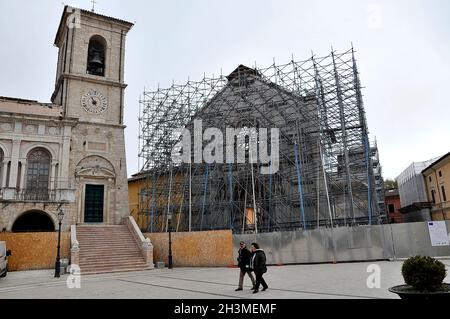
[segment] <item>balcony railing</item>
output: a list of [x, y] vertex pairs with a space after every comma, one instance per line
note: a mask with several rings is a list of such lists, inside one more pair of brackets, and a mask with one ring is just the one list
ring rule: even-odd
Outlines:
[[433, 204], [432, 209], [432, 211], [440, 210], [450, 208], [450, 201], [444, 201], [446, 202], [436, 203], [438, 204]]
[[30, 189], [26, 189], [22, 190], [16, 191], [15, 200], [24, 201], [55, 201], [56, 197], [56, 191], [54, 190], [31, 189]]

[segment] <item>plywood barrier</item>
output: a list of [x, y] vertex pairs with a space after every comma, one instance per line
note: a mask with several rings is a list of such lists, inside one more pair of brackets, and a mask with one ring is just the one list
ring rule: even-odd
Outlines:
[[[26, 233], [14, 233], [2, 232], [0, 235], [0, 241], [6, 241], [7, 249], [12, 251], [12, 255], [8, 261], [8, 267], [9, 271], [25, 270], [48, 269], [54, 268], [57, 254], [57, 250], [58, 232]], [[61, 258], [70, 258], [70, 232], [63, 232], [61, 235], [61, 248], [60, 252]]]
[[[221, 230], [217, 231], [185, 232], [172, 233], [172, 251], [174, 267], [223, 267], [233, 265], [233, 243], [232, 232], [229, 230]], [[163, 261], [168, 265], [168, 255], [169, 237], [168, 233], [145, 233], [144, 236], [149, 237], [153, 245], [154, 253], [154, 262]]]

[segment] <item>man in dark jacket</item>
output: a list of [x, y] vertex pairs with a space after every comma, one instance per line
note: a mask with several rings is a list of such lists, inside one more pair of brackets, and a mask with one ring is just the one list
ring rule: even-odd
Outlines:
[[263, 287], [262, 291], [265, 291], [268, 287], [268, 286], [263, 277], [263, 274], [267, 272], [266, 261], [266, 257], [264, 252], [259, 246], [257, 243], [252, 243], [252, 251], [253, 253], [251, 257], [250, 263], [256, 277], [256, 285], [254, 290], [253, 293], [257, 293], [259, 290], [260, 283]]
[[252, 253], [249, 250], [246, 246], [245, 242], [241, 241], [240, 244], [240, 248], [238, 252], [239, 257], [237, 258], [238, 262], [238, 266], [240, 269], [240, 274], [238, 288], [234, 291], [238, 291], [243, 290], [243, 283], [245, 275], [246, 273], [250, 277], [253, 287], [253, 291], [255, 288], [255, 280], [252, 274], [252, 271], [250, 267], [250, 258]]

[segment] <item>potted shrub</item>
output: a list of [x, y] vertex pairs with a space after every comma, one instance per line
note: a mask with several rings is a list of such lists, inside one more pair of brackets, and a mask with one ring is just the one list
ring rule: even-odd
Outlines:
[[442, 282], [446, 276], [446, 269], [443, 263], [431, 257], [425, 256], [416, 256], [408, 259], [402, 264], [402, 275], [406, 284], [389, 288], [390, 292], [398, 294], [401, 299], [418, 300], [443, 299], [450, 300], [450, 284]]

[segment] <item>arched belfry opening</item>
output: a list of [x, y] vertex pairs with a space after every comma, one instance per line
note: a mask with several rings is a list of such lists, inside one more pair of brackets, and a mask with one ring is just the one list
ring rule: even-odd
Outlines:
[[97, 35], [90, 38], [88, 50], [87, 68], [86, 73], [91, 75], [104, 76], [105, 74], [105, 69], [106, 45], [106, 41], [100, 36]]
[[37, 210], [33, 210], [24, 213], [17, 218], [14, 223], [12, 227], [12, 232], [50, 232], [55, 231], [55, 226], [52, 220], [45, 212]]

